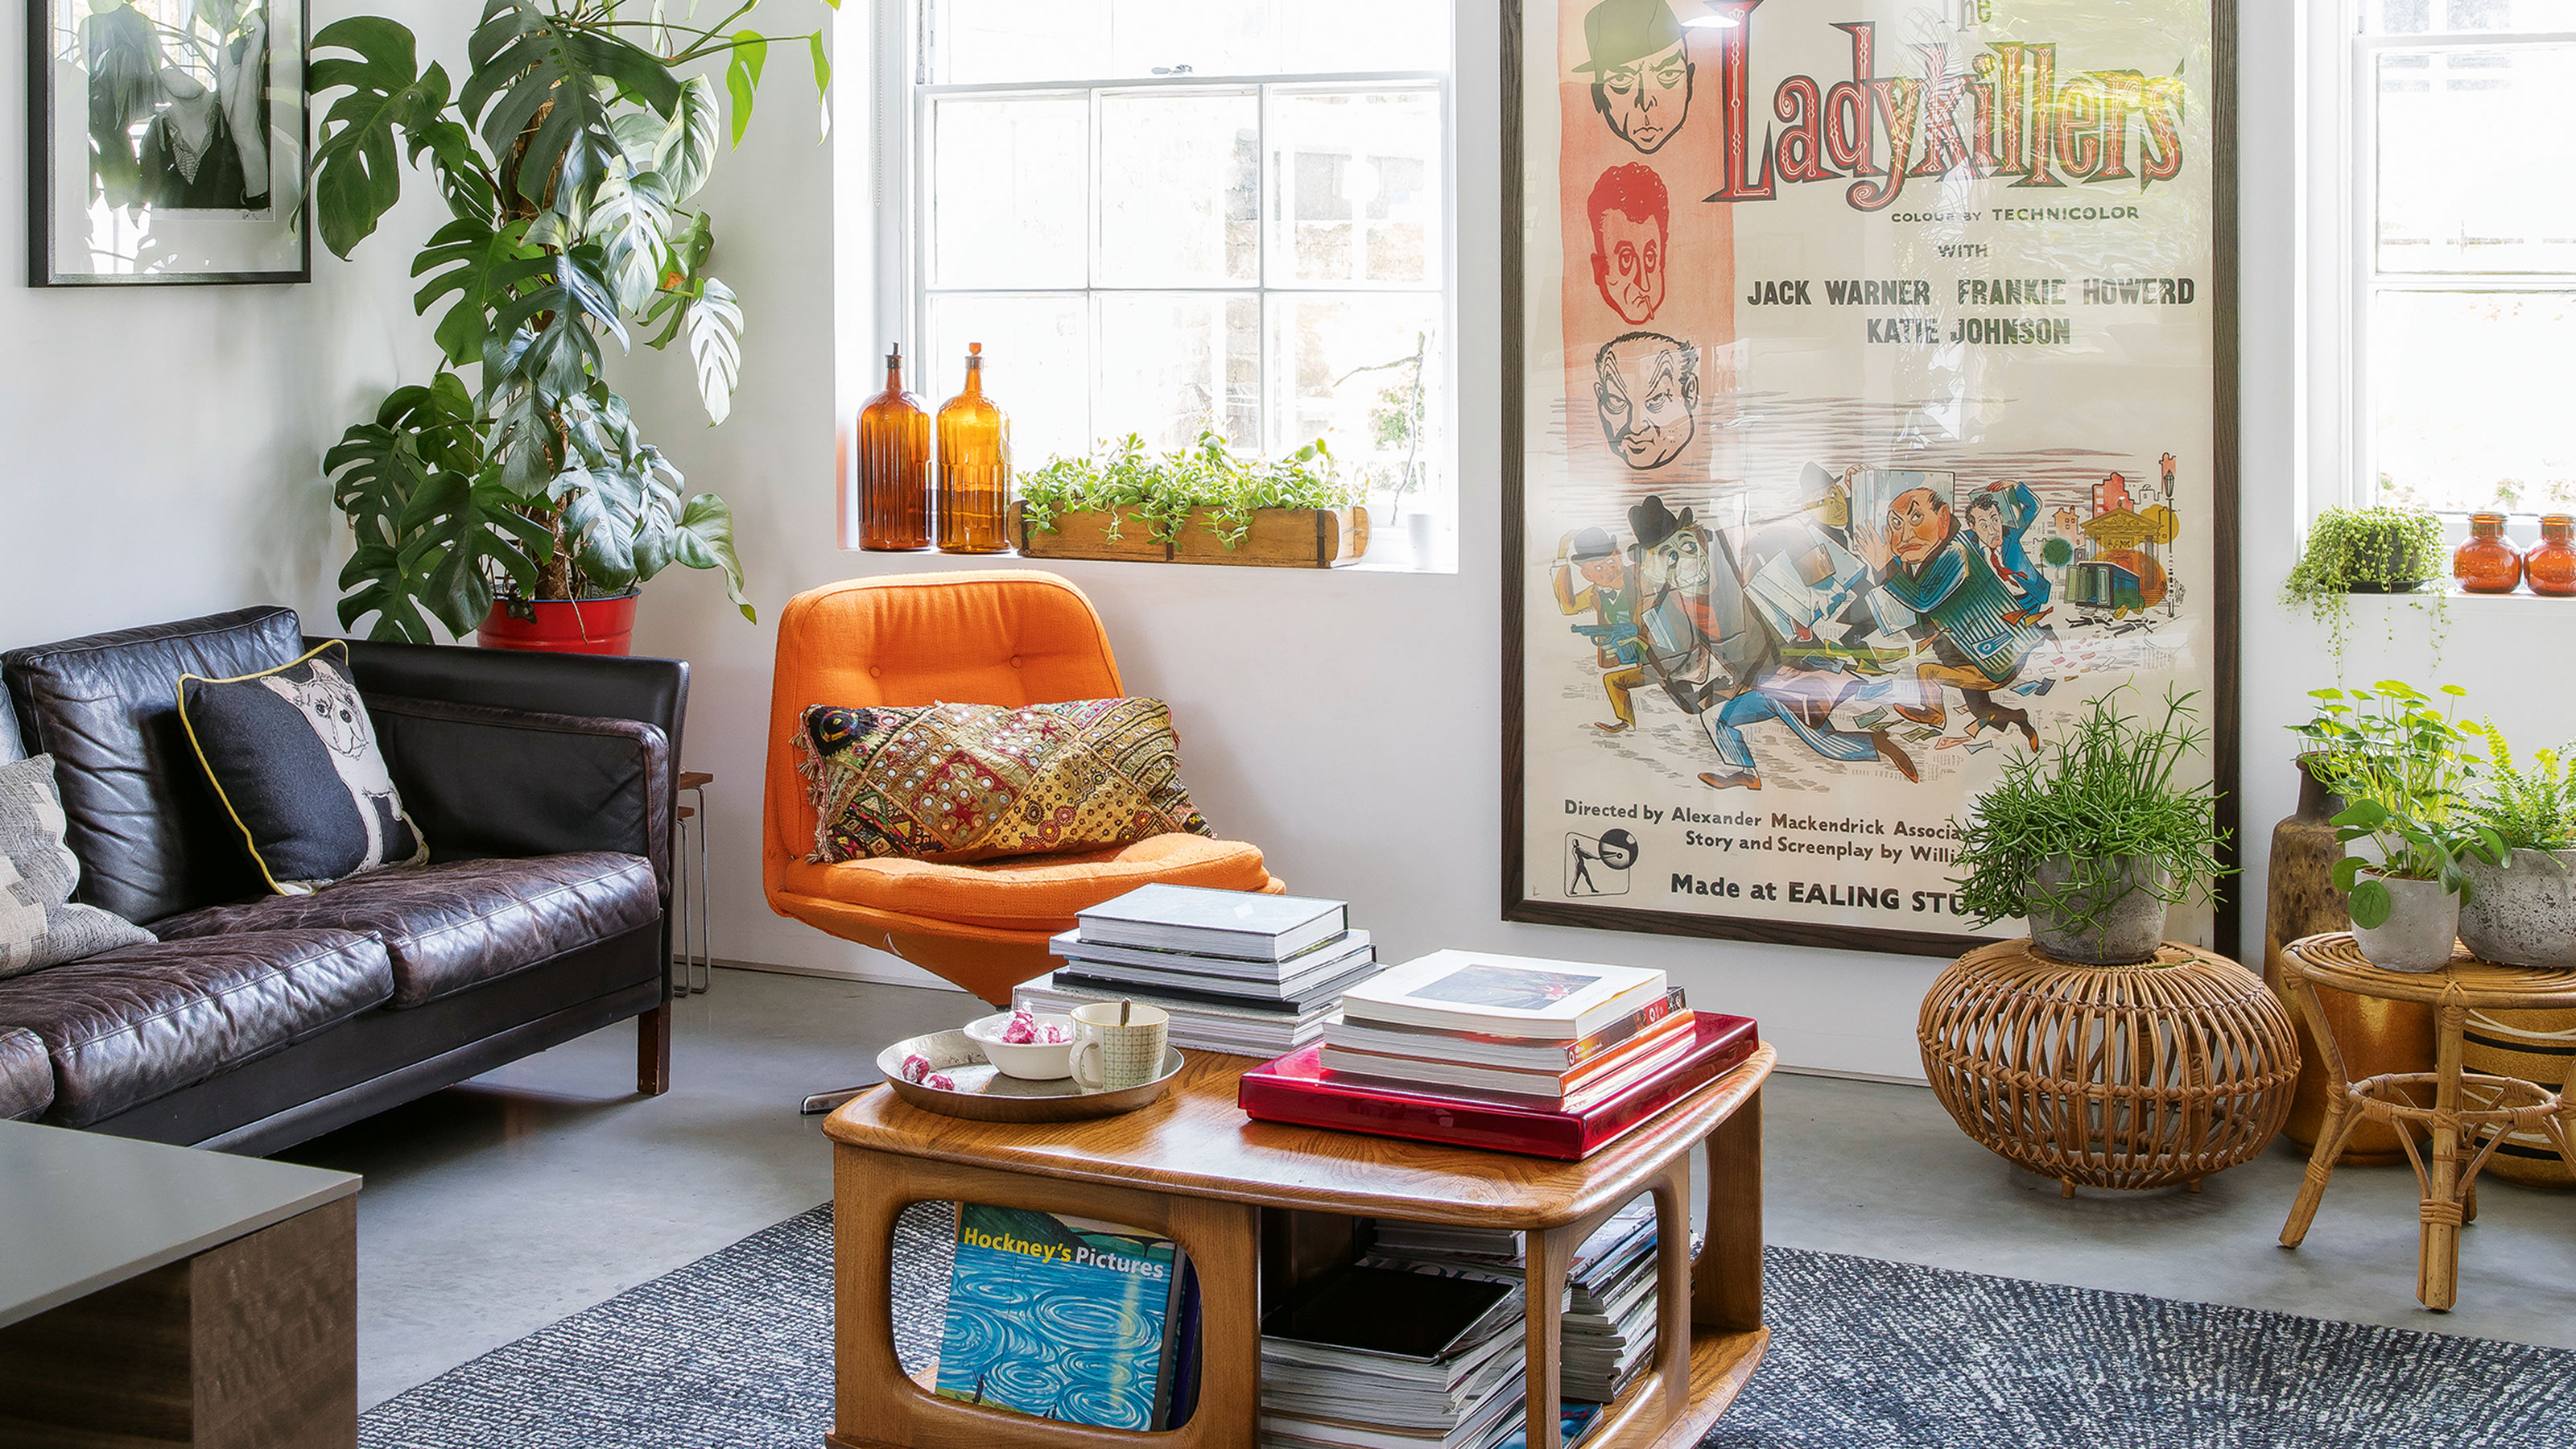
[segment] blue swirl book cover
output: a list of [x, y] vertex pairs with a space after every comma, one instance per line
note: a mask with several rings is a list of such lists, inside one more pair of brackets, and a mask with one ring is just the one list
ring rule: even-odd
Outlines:
[[1116, 1225], [1031, 1210], [965, 1203], [959, 1210], [956, 1254], [935, 1384], [939, 1396], [1068, 1422], [1133, 1430], [1158, 1430], [1169, 1426], [1184, 1265], [1177, 1243]]

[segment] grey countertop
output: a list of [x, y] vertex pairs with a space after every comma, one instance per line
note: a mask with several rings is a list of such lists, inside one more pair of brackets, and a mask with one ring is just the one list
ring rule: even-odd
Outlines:
[[13, 1323], [357, 1192], [362, 1180], [356, 1175], [26, 1123], [0, 1121], [0, 1327]]

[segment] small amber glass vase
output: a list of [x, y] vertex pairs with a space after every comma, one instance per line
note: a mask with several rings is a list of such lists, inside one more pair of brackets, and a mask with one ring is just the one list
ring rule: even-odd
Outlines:
[[2482, 594], [2504, 594], [2513, 592], [2523, 579], [2523, 556], [2504, 538], [2505, 514], [2488, 512], [2470, 515], [2470, 538], [2455, 551], [2453, 562], [2454, 575], [2466, 592]]
[[859, 415], [856, 465], [862, 548], [877, 551], [916, 551], [930, 547], [930, 476], [933, 421], [903, 384], [899, 345], [888, 355], [886, 389], [867, 403]]
[[937, 419], [937, 475], [938, 545], [943, 552], [990, 553], [1008, 550], [1011, 483], [1009, 422], [1006, 415], [983, 391], [981, 344], [970, 344], [964, 390], [940, 408]]
[[2576, 514], [2547, 514], [2540, 519], [2541, 540], [2525, 553], [2524, 562], [2532, 593], [2551, 597], [2576, 597]]

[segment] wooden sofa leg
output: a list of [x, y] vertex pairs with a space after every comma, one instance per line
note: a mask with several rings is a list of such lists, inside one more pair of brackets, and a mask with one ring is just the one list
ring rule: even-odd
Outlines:
[[646, 1096], [663, 1095], [669, 1090], [671, 1081], [671, 1003], [666, 1002], [638, 1017], [637, 1091]]

